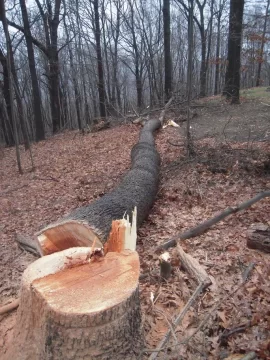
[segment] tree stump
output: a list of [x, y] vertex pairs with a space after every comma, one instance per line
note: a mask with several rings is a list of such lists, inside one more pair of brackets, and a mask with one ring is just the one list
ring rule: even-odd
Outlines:
[[141, 318], [138, 287], [139, 271], [139, 260], [138, 255], [135, 251], [125, 250], [119, 253], [111, 252], [104, 257], [93, 256], [89, 261], [91, 249], [78, 247], [69, 249], [40, 258], [28, 267], [23, 274], [19, 309], [13, 341], [4, 360], [65, 360], [74, 359], [79, 360], [98, 359], [102, 360], [109, 359], [137, 359], [143, 346], [143, 338], [141, 328]]

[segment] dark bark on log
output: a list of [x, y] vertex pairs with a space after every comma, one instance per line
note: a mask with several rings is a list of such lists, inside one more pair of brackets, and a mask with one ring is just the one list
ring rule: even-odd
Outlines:
[[131, 170], [127, 173], [118, 187], [108, 194], [87, 206], [82, 207], [75, 210], [67, 216], [55, 223], [50, 225], [36, 234], [41, 245], [41, 253], [44, 255], [70, 247], [79, 246], [91, 246], [94, 240], [96, 241], [96, 246], [102, 246], [107, 241], [111, 228], [112, 220], [121, 219], [126, 214], [131, 217], [133, 209], [137, 206], [137, 226], [140, 226], [148, 214], [153, 204], [158, 189], [159, 179], [160, 157], [155, 147], [155, 142], [153, 133], [161, 127], [164, 119], [165, 110], [159, 119], [149, 120], [144, 126], [140, 133], [139, 141], [133, 148], [131, 154], [132, 165]]
[[255, 249], [268, 253], [270, 253], [270, 227], [267, 226], [262, 224], [256, 224], [253, 229], [248, 230], [247, 235], [247, 247], [251, 249]]

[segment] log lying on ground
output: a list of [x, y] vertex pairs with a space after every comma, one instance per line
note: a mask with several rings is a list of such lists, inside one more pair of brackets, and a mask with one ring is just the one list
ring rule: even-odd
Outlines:
[[251, 249], [255, 249], [268, 253], [270, 253], [270, 227], [266, 225], [259, 223], [258, 224], [254, 224], [247, 232], [247, 247]]
[[49, 225], [36, 234], [38, 241], [41, 255], [47, 255], [67, 248], [81, 246], [91, 246], [94, 241], [97, 247], [101, 247], [107, 240], [111, 227], [112, 220], [120, 219], [126, 214], [130, 216], [136, 205], [137, 208], [137, 224], [139, 227], [148, 214], [153, 204], [158, 188], [160, 164], [160, 157], [155, 147], [155, 143], [153, 133], [161, 127], [164, 116], [163, 114], [163, 118], [149, 120], [145, 125], [141, 131], [138, 143], [133, 148], [131, 154], [132, 165], [130, 170], [116, 189], [94, 202], [87, 206], [79, 208], [72, 212], [67, 216], [53, 224]]
[[93, 257], [89, 260], [90, 248], [72, 248], [39, 259], [29, 266], [23, 274], [20, 301], [13, 341], [4, 359], [9, 360], [38, 360], [101, 359], [137, 359], [143, 345], [143, 339], [141, 329], [141, 318], [138, 287], [139, 271], [139, 260], [138, 255], [135, 251], [125, 250], [121, 253], [111, 252], [104, 257], [99, 258]]

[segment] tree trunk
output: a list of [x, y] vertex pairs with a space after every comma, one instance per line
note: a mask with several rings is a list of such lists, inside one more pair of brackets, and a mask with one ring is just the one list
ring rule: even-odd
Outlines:
[[14, 146], [15, 143], [14, 138], [14, 132], [12, 119], [11, 112], [11, 95], [9, 85], [8, 75], [7, 64], [7, 60], [4, 54], [0, 48], [0, 60], [3, 70], [3, 95], [5, 100], [7, 113], [8, 117], [8, 122], [6, 122], [6, 133], [7, 135], [6, 140], [6, 144], [9, 146]]
[[132, 166], [130, 170], [116, 189], [89, 205], [75, 210], [67, 216], [55, 223], [48, 226], [40, 231], [36, 234], [41, 247], [41, 253], [45, 255], [71, 247], [80, 246], [91, 246], [95, 239], [96, 245], [101, 247], [106, 242], [111, 229], [111, 224], [113, 220], [120, 219], [126, 214], [131, 217], [132, 212], [137, 206], [137, 225], [140, 226], [148, 214], [153, 204], [158, 189], [160, 157], [155, 147], [153, 132], [161, 126], [161, 121], [156, 119], [148, 121], [141, 131], [139, 141], [133, 148], [131, 154]]
[[[76, 113], [77, 117], [77, 121], [79, 130], [82, 130], [81, 110], [81, 98], [77, 80], [75, 67], [74, 65], [73, 56], [73, 52], [71, 47], [69, 43], [70, 42], [70, 38], [68, 28], [65, 19], [64, 20], [64, 26], [66, 34], [68, 45], [68, 49], [70, 62], [70, 66], [72, 74], [72, 76], [71, 74], [74, 89], [75, 103]], [[66, 11], [66, 5], [64, 0], [63, 2], [65, 11]], [[80, 67], [80, 62], [79, 65]]]
[[37, 75], [36, 71], [36, 67], [34, 53], [33, 44], [31, 38], [31, 32], [30, 27], [25, 0], [20, 0], [20, 4], [24, 26], [25, 32], [25, 37], [27, 48], [29, 67], [32, 85], [32, 91], [33, 105], [35, 124], [35, 137], [36, 141], [45, 140], [44, 124], [43, 126], [42, 108], [40, 92]]
[[223, 91], [223, 95], [230, 99], [232, 104], [239, 104], [240, 100], [240, 76], [241, 54], [241, 46], [242, 24], [244, 4], [244, 0], [230, 0], [230, 14], [229, 27], [228, 50], [228, 64], [225, 77], [225, 85]]
[[261, 43], [260, 53], [259, 56], [259, 60], [257, 76], [256, 83], [256, 87], [260, 86], [261, 72], [261, 70], [263, 59], [264, 45], [267, 39], [265, 38], [267, 26], [267, 19], [269, 15], [269, 12], [270, 0], [268, 0], [267, 3], [265, 15], [265, 17], [263, 31]]
[[171, 96], [172, 86], [172, 63], [171, 59], [170, 38], [171, 34], [170, 25], [170, 0], [163, 0], [163, 13], [164, 35], [164, 50], [165, 72], [165, 82], [164, 87], [166, 101], [168, 101]]
[[4, 103], [4, 99], [1, 95], [0, 98], [0, 112], [1, 124], [3, 135], [4, 140], [6, 145], [10, 146], [9, 143], [10, 143], [9, 130], [10, 120], [8, 116], [7, 111], [6, 104]]
[[2, 22], [6, 41], [7, 51], [7, 60], [6, 64], [7, 64], [8, 86], [9, 86], [10, 98], [11, 102], [10, 103], [11, 119], [13, 127], [14, 133], [14, 137], [16, 154], [18, 169], [20, 174], [22, 174], [23, 173], [21, 163], [19, 147], [19, 142], [17, 128], [16, 126], [15, 113], [14, 105], [12, 99], [13, 87], [11, 61], [12, 50], [10, 36], [9, 37], [8, 26], [6, 16], [5, 5], [4, 0], [0, 0], [0, 19]]
[[136, 82], [137, 100], [137, 107], [139, 111], [140, 112], [143, 106], [143, 88], [142, 81], [140, 73], [139, 65], [139, 61], [137, 58], [137, 54], [136, 57], [135, 72]]
[[30, 149], [30, 142], [28, 134], [26, 120], [24, 114], [24, 109], [22, 101], [22, 97], [20, 93], [18, 77], [16, 71], [14, 56], [13, 51], [11, 45], [10, 46], [11, 51], [10, 54], [10, 60], [11, 70], [13, 78], [13, 82], [14, 86], [16, 100], [18, 112], [18, 116], [20, 125], [21, 128], [24, 141], [25, 148], [26, 150]]
[[217, 95], [219, 92], [220, 87], [219, 87], [220, 69], [220, 34], [221, 18], [221, 14], [218, 14], [217, 25], [217, 31], [216, 56], [215, 76], [215, 82], [214, 95]]
[[206, 74], [207, 70], [206, 61], [206, 42], [205, 31], [203, 27], [200, 28], [201, 40], [201, 58], [200, 77], [200, 97], [205, 97], [206, 95]]
[[94, 30], [95, 35], [96, 45], [97, 60], [98, 74], [98, 83], [99, 103], [100, 117], [102, 118], [106, 118], [106, 105], [105, 107], [106, 101], [105, 87], [104, 80], [103, 62], [102, 60], [101, 39], [101, 33], [99, 19], [99, 0], [94, 0], [93, 2], [94, 6], [95, 28], [95, 32]]
[[187, 153], [189, 157], [193, 155], [194, 151], [192, 143], [191, 130], [190, 122], [191, 114], [190, 108], [192, 97], [192, 88], [193, 86], [192, 81], [193, 77], [192, 75], [194, 52], [193, 36], [194, 32], [193, 26], [194, 6], [193, 1], [191, 1], [188, 12], [188, 58], [187, 81], [187, 112], [186, 143]]

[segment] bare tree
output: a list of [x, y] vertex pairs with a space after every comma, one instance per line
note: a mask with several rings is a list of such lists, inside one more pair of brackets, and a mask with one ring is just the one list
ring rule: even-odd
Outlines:
[[[8, 23], [7, 23], [5, 7], [4, 0], [0, 0], [0, 21], [1, 19], [3, 25], [6, 42], [7, 50], [7, 69], [8, 81], [10, 92], [12, 95], [13, 87], [12, 75], [11, 62], [10, 55], [12, 51], [11, 44], [11, 42], [8, 29]], [[15, 112], [14, 105], [12, 100], [12, 96], [10, 96], [11, 101], [10, 104], [11, 119], [13, 126], [14, 133], [14, 137], [16, 149], [16, 155], [17, 159], [18, 169], [21, 174], [23, 173], [21, 164], [19, 148], [18, 132], [17, 131], [15, 116]]]
[[165, 74], [165, 85], [164, 89], [165, 95], [166, 100], [169, 100], [172, 90], [172, 66], [170, 44], [171, 40], [170, 19], [170, 0], [163, 0], [163, 14], [164, 36], [164, 56], [165, 68], [164, 66]]
[[101, 41], [100, 17], [99, 14], [99, 0], [93, 0], [94, 13], [94, 17], [95, 27], [94, 32], [96, 44], [97, 61], [98, 77], [98, 82], [99, 102], [99, 106], [100, 114], [101, 118], [106, 118], [106, 94], [105, 90], [104, 77], [103, 62], [102, 58]]
[[261, 71], [263, 59], [263, 58], [264, 47], [266, 40], [267, 20], [269, 15], [269, 12], [270, 0], [267, 0], [266, 10], [265, 15], [264, 22], [263, 31], [261, 39], [261, 44], [259, 56], [258, 63], [258, 68], [256, 82], [256, 86], [257, 88], [260, 84], [261, 76]]
[[30, 27], [27, 10], [25, 0], [20, 0], [20, 4], [23, 22], [24, 24], [24, 31], [27, 49], [29, 66], [30, 73], [32, 85], [33, 109], [34, 113], [35, 125], [35, 135], [36, 141], [39, 141], [45, 139], [44, 124], [43, 126], [42, 108], [40, 92], [37, 75], [36, 70], [36, 65], [35, 61], [34, 52]]
[[[60, 21], [60, 12], [61, 0], [55, 0], [54, 7], [54, 12], [52, 9], [52, 3], [48, 0], [47, 3], [47, 8], [45, 12], [39, 0], [35, 0], [39, 10], [41, 17], [43, 21], [45, 37], [45, 45], [31, 35], [31, 39], [34, 45], [38, 47], [48, 59], [48, 80], [50, 100], [52, 122], [53, 128], [54, 133], [60, 130], [61, 124], [61, 104], [60, 93], [59, 60], [59, 52], [62, 48], [58, 49], [58, 28]], [[11, 21], [7, 23], [25, 34], [25, 28]]]

